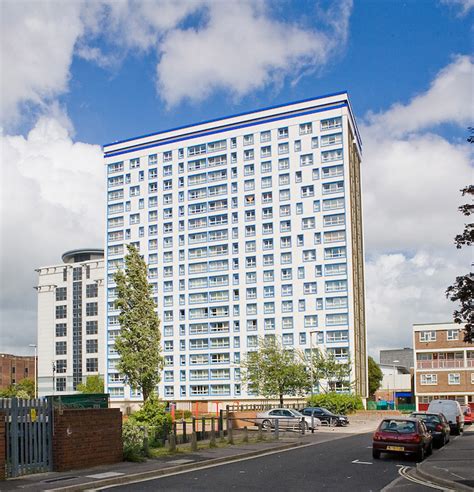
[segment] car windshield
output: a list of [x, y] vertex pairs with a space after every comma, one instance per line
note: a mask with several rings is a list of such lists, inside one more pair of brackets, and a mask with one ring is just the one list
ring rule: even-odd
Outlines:
[[403, 434], [407, 434], [416, 432], [416, 426], [415, 422], [409, 421], [388, 420], [384, 420], [381, 425], [380, 430], [384, 432], [393, 432]]
[[440, 422], [440, 418], [436, 415], [416, 414], [413, 415], [413, 416], [422, 420], [426, 423], [431, 423], [436, 424]]
[[303, 414], [298, 411], [294, 410], [290, 410], [290, 411], [294, 416], [299, 417], [303, 417]]
[[323, 413], [327, 415], [333, 415], [333, 413], [327, 409], [322, 407], [321, 406], [320, 411]]

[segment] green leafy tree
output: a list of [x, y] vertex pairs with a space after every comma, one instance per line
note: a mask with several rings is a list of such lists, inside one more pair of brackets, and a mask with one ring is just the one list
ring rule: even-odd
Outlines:
[[31, 399], [35, 397], [35, 384], [34, 380], [27, 378], [21, 380], [16, 384], [12, 384], [6, 389], [0, 392], [0, 397], [7, 398], [11, 398], [15, 397], [25, 399]]
[[324, 352], [318, 348], [312, 350], [309, 356], [303, 355], [307, 362], [311, 378], [316, 386], [324, 392], [333, 391], [337, 383], [346, 384], [351, 374], [351, 364], [350, 359], [344, 362], [340, 361], [331, 353]]
[[161, 346], [160, 321], [155, 310], [156, 306], [152, 297], [152, 288], [147, 279], [147, 268], [146, 264], [135, 246], [127, 245], [128, 253], [125, 258], [125, 271], [119, 270], [114, 277], [117, 287], [117, 298], [115, 302], [116, 308], [120, 310], [119, 319], [121, 330], [115, 342], [115, 347], [120, 357], [118, 368], [124, 375], [127, 382], [130, 386], [141, 390], [145, 403], [154, 390], [161, 377], [161, 371], [163, 367], [163, 358], [161, 354]]
[[93, 375], [91, 376], [87, 376], [85, 383], [82, 383], [77, 386], [77, 390], [81, 393], [86, 394], [95, 394], [104, 393], [104, 383], [103, 378], [98, 375]]
[[257, 394], [268, 398], [278, 398], [283, 407], [285, 395], [304, 395], [308, 389], [309, 382], [306, 368], [294, 351], [285, 349], [277, 338], [272, 337], [270, 338], [260, 338], [259, 343], [258, 350], [247, 353], [245, 359], [242, 364], [243, 372], [243, 380], [247, 381], [248, 389]]
[[375, 392], [379, 389], [381, 382], [383, 378], [383, 374], [379, 366], [372, 357], [368, 356], [368, 374], [369, 396], [373, 396]]
[[[460, 324], [464, 324], [464, 341], [470, 343], [474, 343], [474, 274], [470, 272], [466, 274], [456, 277], [454, 284], [448, 287], [446, 291], [447, 298], [454, 302], [459, 303], [459, 308], [454, 311], [453, 316], [454, 322]], [[463, 232], [455, 237], [455, 245], [459, 250], [464, 246], [471, 246], [474, 242], [474, 223], [466, 223]], [[460, 206], [459, 209], [466, 217], [470, 217], [474, 212], [474, 206], [472, 202]], [[474, 196], [474, 186], [470, 185], [461, 190], [462, 195]], [[467, 141], [474, 142], [473, 129], [471, 128], [471, 135]]]

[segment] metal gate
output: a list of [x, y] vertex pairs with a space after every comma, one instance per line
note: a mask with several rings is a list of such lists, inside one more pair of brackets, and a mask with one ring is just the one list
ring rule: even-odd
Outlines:
[[43, 472], [52, 470], [52, 428], [53, 424], [52, 411], [52, 405], [47, 400], [33, 399], [23, 399], [14, 398], [10, 399], [0, 399], [0, 412], [5, 415], [6, 431], [6, 477], [16, 477], [27, 474]]

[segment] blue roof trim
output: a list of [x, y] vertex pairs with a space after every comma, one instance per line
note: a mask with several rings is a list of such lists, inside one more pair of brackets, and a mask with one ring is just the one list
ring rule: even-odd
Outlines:
[[217, 134], [234, 130], [262, 124], [301, 116], [302, 115], [318, 113], [349, 106], [347, 102], [345, 102], [332, 106], [328, 106], [323, 108], [310, 111], [300, 110], [302, 111], [292, 115], [280, 116], [282, 117], [269, 118], [250, 123], [233, 126], [218, 130], [214, 130], [202, 133], [192, 136], [188, 136], [181, 138], [173, 139], [162, 142], [157, 142], [131, 148], [125, 150], [106, 153], [104, 151], [104, 158], [112, 157], [128, 153], [147, 149], [178, 142], [183, 141], [200, 138], [213, 134]]
[[206, 120], [191, 124], [156, 132], [114, 142], [105, 144], [102, 146], [105, 150], [105, 147], [115, 145], [153, 136], [157, 136], [165, 133], [191, 128], [195, 126], [217, 122], [223, 120], [252, 114], [273, 109], [275, 109], [291, 105], [305, 103], [314, 100], [322, 99], [344, 94], [348, 94], [347, 89], [342, 91], [336, 92], [320, 96], [305, 99], [267, 107], [256, 110], [249, 111], [225, 116], [209, 120]]

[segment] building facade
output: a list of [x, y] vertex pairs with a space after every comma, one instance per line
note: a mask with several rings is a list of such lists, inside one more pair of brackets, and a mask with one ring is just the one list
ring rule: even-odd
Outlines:
[[35, 356], [20, 356], [1, 353], [0, 356], [0, 390], [5, 390], [11, 385], [17, 384], [24, 379], [28, 379], [35, 380]]
[[416, 402], [419, 409], [426, 409], [430, 401], [437, 398], [458, 400], [460, 404], [470, 404], [474, 409], [474, 345], [464, 342], [462, 330], [458, 324], [450, 323], [441, 323], [437, 324], [414, 324], [413, 329], [413, 338], [415, 354], [415, 388]]
[[394, 365], [403, 367], [408, 370], [414, 367], [414, 352], [412, 348], [405, 347], [407, 348], [395, 349], [380, 350], [380, 364], [389, 365]]
[[79, 249], [64, 253], [62, 257], [63, 264], [38, 268], [38, 284], [36, 288], [38, 293], [38, 396], [75, 393], [78, 384], [84, 382], [87, 376], [96, 375], [105, 376], [105, 340], [104, 317], [105, 304], [104, 285], [104, 253], [102, 249]]
[[116, 293], [113, 280], [114, 271], [124, 266], [125, 244], [135, 243], [149, 266], [149, 276], [161, 320], [165, 366], [158, 392], [163, 399], [181, 402], [245, 400], [257, 396], [248, 394], [240, 376], [240, 363], [247, 352], [257, 348], [259, 337], [278, 336], [287, 348], [309, 351], [311, 345], [325, 348], [339, 359], [353, 361], [352, 381], [342, 382], [333, 389], [343, 392], [351, 387], [364, 397], [367, 393], [365, 310], [360, 178], [361, 145], [347, 93], [336, 94], [233, 116], [105, 145], [104, 153], [107, 176], [106, 276], [107, 282], [107, 387], [113, 401], [140, 401], [140, 394], [126, 387], [118, 371], [114, 340], [119, 332], [118, 313], [113, 306]]

